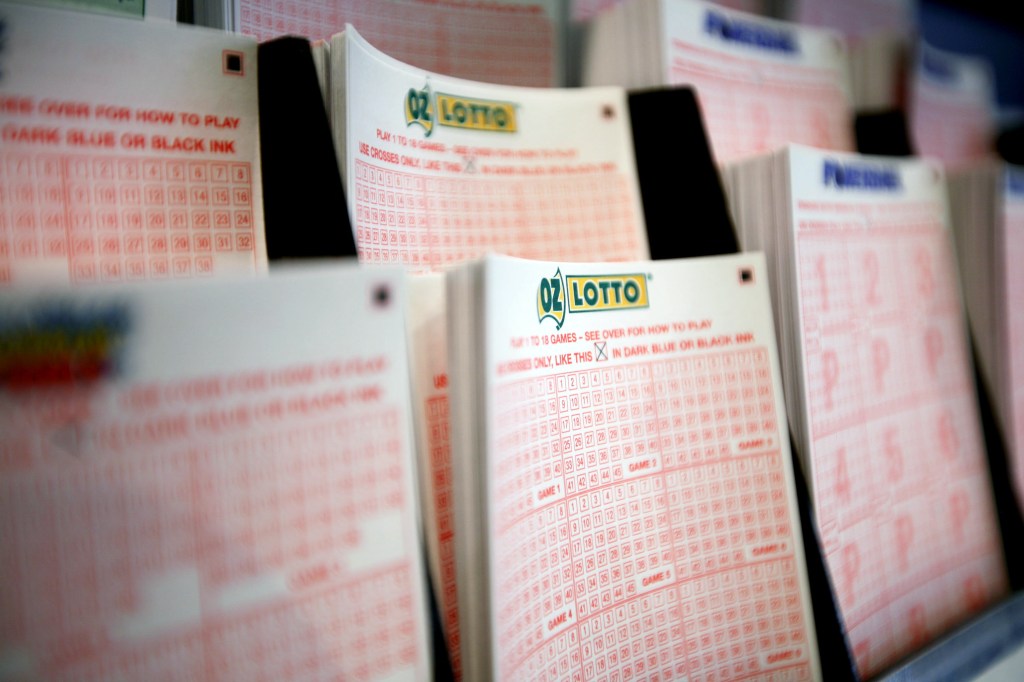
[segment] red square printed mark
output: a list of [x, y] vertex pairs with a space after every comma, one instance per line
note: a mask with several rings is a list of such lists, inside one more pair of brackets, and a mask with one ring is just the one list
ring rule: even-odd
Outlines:
[[76, 281], [90, 280], [94, 280], [97, 275], [95, 263], [89, 262], [77, 262], [74, 266], [74, 274]]
[[182, 253], [189, 252], [190, 248], [188, 233], [182, 234], [175, 234], [171, 236], [171, 248], [174, 253]]
[[100, 262], [100, 275], [103, 280], [117, 280], [122, 278], [122, 269], [121, 264], [118, 260], [108, 259]]
[[72, 256], [90, 256], [95, 253], [96, 250], [91, 238], [87, 237], [77, 237], [72, 240], [71, 247]]
[[146, 180], [152, 181], [163, 180], [163, 169], [162, 164], [158, 161], [149, 160], [142, 162], [143, 176]]
[[140, 235], [126, 235], [124, 238], [124, 252], [128, 254], [141, 254], [145, 252], [145, 245], [144, 238]]
[[191, 259], [186, 257], [180, 257], [172, 259], [172, 269], [173, 275], [178, 276], [187, 275], [191, 274], [192, 266]]
[[168, 180], [180, 182], [185, 181], [186, 177], [186, 164], [182, 161], [175, 161], [167, 163], [167, 178]]
[[133, 209], [123, 211], [123, 226], [128, 229], [142, 229], [143, 225], [143, 216], [141, 211]]
[[165, 191], [163, 187], [159, 185], [146, 185], [144, 189], [144, 202], [148, 207], [161, 206], [166, 203], [165, 196]]
[[227, 182], [229, 179], [229, 173], [227, 164], [221, 163], [211, 164], [210, 171], [211, 169], [211, 177], [214, 182]]
[[232, 181], [238, 183], [248, 183], [250, 179], [250, 173], [248, 164], [232, 164], [231, 173]]
[[188, 193], [186, 187], [182, 185], [173, 185], [168, 188], [168, 204], [176, 206], [185, 206], [188, 202]]
[[168, 250], [168, 238], [163, 235], [154, 235], [149, 237], [149, 249], [150, 253], [159, 254], [166, 253]]
[[166, 219], [164, 213], [160, 210], [149, 210], [146, 214], [146, 225], [148, 229], [164, 229], [166, 226]]
[[228, 50], [222, 51], [222, 61], [223, 73], [227, 75], [244, 76], [244, 53], [238, 51]]
[[209, 256], [200, 256], [195, 259], [195, 270], [198, 275], [211, 275], [213, 272], [213, 259]]
[[134, 206], [141, 205], [143, 197], [142, 192], [138, 186], [131, 185], [121, 187], [120, 197], [121, 197], [120, 203], [124, 205], [132, 205]]
[[201, 187], [192, 187], [190, 193], [190, 201], [192, 205], [208, 205], [210, 200], [210, 194], [208, 188], [199, 186]]
[[103, 236], [100, 240], [100, 253], [104, 255], [117, 255], [120, 253], [121, 249], [120, 241], [116, 235], [114, 236]]
[[186, 229], [188, 226], [188, 213], [184, 210], [177, 209], [169, 211], [169, 217], [170, 227], [173, 229]]
[[126, 274], [129, 279], [144, 279], [146, 274], [145, 263], [141, 260], [134, 259], [132, 260], [128, 260], [125, 265], [125, 270]]
[[56, 257], [62, 257], [67, 255], [67, 243], [65, 238], [61, 237], [52, 237], [44, 240], [43, 248], [45, 256]]

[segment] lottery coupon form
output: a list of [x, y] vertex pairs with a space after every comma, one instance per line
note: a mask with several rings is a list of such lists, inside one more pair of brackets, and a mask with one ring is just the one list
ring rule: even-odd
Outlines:
[[569, 260], [606, 260], [605, 253], [619, 253], [619, 260], [647, 250], [625, 93], [621, 88], [554, 89], [511, 88], [448, 78], [402, 64], [375, 50], [351, 27], [331, 40], [332, 121], [361, 262], [402, 264], [415, 273], [438, 270], [492, 251], [516, 256], [541, 258], [555, 250]]
[[764, 248], [774, 269], [776, 311], [788, 331], [780, 335], [789, 355], [783, 360], [794, 437], [808, 477], [823, 550], [858, 669], [869, 678], [1005, 593], [1006, 578], [980, 423], [941, 165], [931, 160], [898, 160], [792, 147], [740, 165], [741, 176], [730, 175], [735, 201], [755, 208], [737, 212], [743, 248]]
[[259, 153], [255, 41], [214, 31], [50, 8], [2, 3], [0, 57], [0, 285], [42, 280], [71, 282], [114, 281], [261, 272], [267, 269]]
[[234, 30], [262, 41], [286, 35], [298, 35], [314, 40], [326, 40], [350, 23], [381, 49], [401, 60], [431, 71], [474, 80], [520, 86], [548, 87], [562, 84], [562, 11], [559, 0], [307, 0], [301, 2], [282, 2], [278, 0], [197, 0], [197, 15], [204, 24]]
[[630, 0], [620, 12], [597, 17], [593, 31], [595, 38], [586, 59], [591, 63], [584, 81], [591, 84], [618, 83], [629, 86], [690, 85], [696, 88], [715, 158], [720, 164], [792, 142], [848, 151], [854, 149], [850, 76], [846, 45], [841, 34], [828, 30], [801, 26], [692, 0]]
[[455, 487], [460, 568], [483, 580], [483, 592], [464, 595], [460, 572], [460, 608], [469, 604], [478, 627], [463, 629], [463, 656], [468, 678], [552, 680], [575, 679], [818, 679], [819, 669], [764, 262], [760, 253], [698, 259], [610, 264], [534, 262], [493, 256], [448, 275]]
[[[648, 258], [648, 251], [625, 96], [620, 88], [545, 90], [503, 87], [452, 79], [409, 67], [385, 56], [350, 29], [332, 41], [331, 52], [335, 119], [334, 123], [360, 259], [368, 264], [401, 263], [408, 271], [426, 276], [414, 283], [409, 314], [414, 388], [424, 489], [430, 491], [428, 541], [440, 605], [455, 672], [459, 675], [459, 621], [456, 610], [451, 498], [445, 302], [443, 270], [490, 251], [542, 258], [599, 261]], [[339, 84], [333, 73], [346, 74]]]
[[918, 155], [938, 157], [950, 168], [992, 158], [997, 127], [996, 115], [995, 82], [991, 64], [982, 58], [958, 54], [935, 48], [921, 41], [919, 45], [910, 79], [908, 108], [910, 132], [915, 151]]
[[402, 272], [333, 267], [298, 273], [274, 272], [271, 277], [43, 291], [25, 288], [0, 293], [0, 592], [0, 679], [91, 680], [428, 680], [431, 674], [425, 584], [416, 494], [404, 325], [405, 286]]

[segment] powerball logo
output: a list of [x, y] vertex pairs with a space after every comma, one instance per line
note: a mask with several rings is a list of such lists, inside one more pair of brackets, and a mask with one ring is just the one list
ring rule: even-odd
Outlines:
[[552, 277], [542, 278], [537, 291], [537, 311], [539, 323], [548, 318], [553, 319], [558, 330], [564, 323], [566, 314], [625, 309], [640, 309], [649, 307], [648, 288], [648, 275], [638, 273], [606, 275], [573, 275], [563, 276], [559, 268]]
[[0, 390], [21, 389], [58, 385], [72, 385], [115, 376], [120, 369], [123, 346], [132, 325], [127, 305], [118, 304], [78, 307], [70, 303], [54, 302], [26, 311], [13, 311], [0, 317]]
[[445, 93], [432, 93], [429, 83], [419, 90], [410, 87], [405, 99], [404, 111], [407, 127], [416, 124], [424, 128], [426, 138], [432, 134], [435, 125], [489, 132], [517, 133], [516, 103], [464, 97]]

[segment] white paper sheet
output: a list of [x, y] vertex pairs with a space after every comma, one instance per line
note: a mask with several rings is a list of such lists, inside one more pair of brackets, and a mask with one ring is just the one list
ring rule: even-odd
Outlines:
[[348, 30], [332, 50], [332, 71], [345, 73], [339, 80], [332, 75], [332, 88], [345, 87], [344, 112], [336, 111], [335, 135], [343, 140], [341, 161], [361, 261], [375, 263], [400, 263], [415, 272], [435, 271], [489, 252], [539, 258], [553, 252], [572, 260], [602, 260], [605, 253], [618, 253], [624, 259], [647, 251], [625, 94], [620, 88], [553, 90], [502, 87], [448, 78], [402, 64], [373, 48], [354, 31]]
[[494, 678], [503, 679], [610, 675], [690, 679], [776, 673], [795, 678], [816, 678], [819, 672], [764, 262], [758, 253], [704, 259], [617, 264], [542, 263], [493, 258], [485, 260], [478, 327], [484, 335], [485, 394], [476, 398], [487, 440], [483, 477]]
[[950, 167], [994, 157], [994, 143], [997, 130], [995, 104], [995, 82], [991, 64], [982, 58], [953, 53], [935, 48], [921, 41], [919, 45], [909, 79], [907, 104], [910, 132], [914, 149], [918, 155], [938, 158]]
[[[406, 66], [376, 51], [352, 32], [332, 45], [333, 68], [344, 69], [349, 93], [334, 111], [348, 107], [349, 115], [336, 131], [349, 153], [343, 160], [361, 260], [371, 263], [399, 262], [415, 273], [429, 273], [413, 281], [409, 317], [414, 395], [433, 578], [456, 674], [460, 675], [458, 610], [455, 595], [451, 470], [444, 286], [436, 272], [492, 250], [546, 258], [617, 260], [648, 256], [625, 97], [620, 88], [565, 91], [510, 88], [450, 79]], [[465, 101], [506, 106], [514, 121], [504, 129], [483, 130], [442, 124], [438, 107], [442, 93], [456, 93]], [[419, 119], [406, 109], [414, 96]]]
[[563, 10], [558, 0], [489, 0], [468, 2], [460, 0], [310, 0], [303, 2], [280, 2], [273, 0], [223, 0], [226, 5], [228, 27], [262, 41], [286, 35], [296, 35], [325, 40], [351, 23], [376, 46], [398, 59], [431, 71], [474, 80], [520, 86], [548, 87], [562, 84], [562, 42]]
[[980, 423], [941, 166], [932, 161], [887, 159], [791, 147], [787, 153], [791, 186], [792, 246], [796, 258], [792, 283], [797, 317], [789, 321], [798, 333], [809, 477], [823, 549], [860, 674], [870, 676], [933, 638], [1005, 592], [1006, 580]]
[[0, 71], [0, 284], [27, 281], [111, 281], [258, 272], [266, 270], [258, 130], [255, 41], [211, 31], [55, 9], [3, 4], [0, 13], [5, 29]]
[[692, 0], [660, 0], [662, 61], [666, 83], [696, 86], [715, 159], [723, 163], [792, 143], [849, 151], [854, 149], [850, 76], [845, 43], [839, 33], [760, 17]]
[[405, 289], [401, 272], [332, 268], [240, 282], [168, 283], [140, 288], [0, 292], [0, 522], [3, 625], [0, 629], [0, 679], [429, 679], [431, 668], [413, 451], [404, 323]]

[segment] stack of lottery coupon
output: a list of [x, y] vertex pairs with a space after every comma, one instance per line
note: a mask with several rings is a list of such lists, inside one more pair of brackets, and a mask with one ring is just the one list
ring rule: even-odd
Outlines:
[[0, 679], [92, 680], [227, 680], [428, 679], [431, 672], [425, 572], [417, 495], [404, 317], [406, 286], [401, 271], [334, 266], [259, 278], [0, 291], [0, 583]]
[[464, 672], [467, 679], [820, 679], [819, 667], [764, 260], [759, 253], [678, 260], [607, 263], [543, 262], [491, 257], [448, 273], [456, 554]]
[[765, 251], [770, 269], [790, 424], [808, 480], [823, 551], [860, 675], [871, 677], [1006, 593], [1007, 585], [976, 393], [947, 206], [945, 176], [938, 162], [855, 155], [794, 146], [725, 168], [742, 248]]
[[661, 85], [692, 85], [698, 93], [716, 161], [723, 163], [778, 147], [790, 142], [846, 151], [853, 151], [852, 93], [846, 44], [841, 33], [771, 19], [694, 0], [628, 0], [594, 19], [584, 58], [584, 85], [615, 84], [633, 88]]
[[908, 100], [910, 134], [915, 151], [918, 155], [935, 157], [951, 168], [967, 165], [975, 165], [982, 160], [995, 158], [996, 115], [995, 80], [992, 66], [986, 59], [940, 50], [920, 40], [916, 53], [910, 77]]
[[533, 89], [508, 87], [450, 78], [399, 62], [376, 50], [351, 27], [330, 41], [330, 87], [332, 123], [360, 261], [367, 264], [399, 264], [416, 277], [410, 291], [409, 327], [416, 415], [431, 569], [455, 673], [459, 676], [459, 618], [455, 596], [456, 568], [454, 560], [446, 337], [444, 270], [490, 252], [542, 259], [597, 261], [649, 258], [649, 252], [634, 159], [628, 102], [622, 88]]
[[252, 36], [261, 42], [284, 36], [302, 36], [313, 42], [326, 40], [349, 24], [354, 25], [376, 45], [397, 58], [433, 71], [457, 77], [510, 85], [547, 87], [563, 85], [564, 10], [560, 0], [485, 0], [470, 2], [462, 0], [318, 0], [303, 2], [281, 2], [277, 0], [195, 0], [196, 23]]

